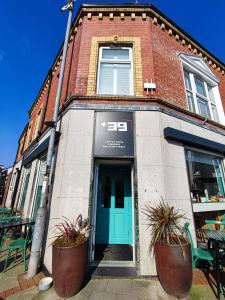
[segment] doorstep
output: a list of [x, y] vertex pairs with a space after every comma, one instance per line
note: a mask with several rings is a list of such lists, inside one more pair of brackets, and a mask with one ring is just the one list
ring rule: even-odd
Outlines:
[[130, 277], [137, 276], [137, 271], [135, 267], [127, 267], [109, 266], [101, 266], [97, 267], [95, 266], [91, 266], [88, 268], [88, 272], [89, 276], [94, 277]]

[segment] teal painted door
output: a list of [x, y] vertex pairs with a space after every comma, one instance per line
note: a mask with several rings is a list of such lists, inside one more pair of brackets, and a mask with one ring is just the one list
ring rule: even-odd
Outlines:
[[96, 244], [132, 244], [132, 204], [131, 181], [131, 171], [129, 166], [100, 166], [99, 169], [98, 197], [97, 202], [96, 234], [95, 240]]

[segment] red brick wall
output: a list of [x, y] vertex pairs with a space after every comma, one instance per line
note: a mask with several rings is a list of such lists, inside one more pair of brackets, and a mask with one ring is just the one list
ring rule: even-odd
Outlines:
[[107, 17], [103, 18], [103, 20], [99, 20], [97, 16], [95, 16], [90, 20], [88, 20], [87, 17], [84, 17], [82, 26], [83, 26], [80, 48], [79, 63], [78, 61], [76, 84], [74, 88], [74, 94], [86, 95], [88, 75], [89, 65], [90, 60], [91, 40], [92, 37], [105, 36], [115, 36], [113, 35], [123, 36], [140, 37], [141, 41], [142, 59], [144, 60], [145, 68], [143, 68], [143, 79], [149, 79], [153, 77], [153, 67], [151, 51], [150, 22], [149, 20], [145, 21], [140, 18], [142, 17], [137, 17], [136, 20], [131, 20], [131, 18], [126, 18], [125, 20], [121, 20], [120, 17], [115, 17], [114, 20], [111, 20]]
[[[98, 16], [92, 16], [91, 21], [85, 16], [75, 35], [74, 39], [70, 41], [68, 49], [60, 106], [60, 108], [67, 98], [72, 95], [86, 95], [90, 60], [91, 42], [92, 37], [105, 36], [113, 36], [115, 35], [127, 37], [140, 37], [141, 41], [142, 73], [143, 82], [153, 80], [156, 84], [156, 89], [151, 96], [162, 98], [175, 105], [185, 108], [187, 107], [185, 93], [182, 69], [180, 61], [177, 55], [181, 52], [185, 52], [193, 55], [193, 51], [188, 49], [187, 45], [183, 45], [180, 40], [176, 40], [175, 37], [168, 34], [168, 30], [162, 30], [160, 26], [152, 23], [152, 19], [143, 20], [141, 16], [137, 16], [133, 21], [129, 15], [124, 20], [117, 16], [111, 21], [108, 16], [103, 16], [103, 20], [99, 20]], [[58, 64], [52, 78], [49, 95], [48, 105], [46, 111], [45, 120], [51, 120], [53, 112], [56, 94], [60, 64]], [[222, 100], [225, 108], [225, 77], [221, 73], [211, 67], [210, 68], [221, 80], [219, 87]], [[31, 118], [34, 127], [36, 115], [38, 111], [38, 107], [34, 109]], [[47, 99], [47, 90], [42, 99]], [[147, 95], [143, 88], [143, 96]]]

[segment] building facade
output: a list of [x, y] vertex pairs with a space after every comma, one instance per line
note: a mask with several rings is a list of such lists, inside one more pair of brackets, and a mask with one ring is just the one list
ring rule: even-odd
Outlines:
[[[110, 6], [82, 5], [71, 29], [57, 127], [58, 132], [54, 155], [54, 170], [51, 176], [51, 184], [48, 197], [49, 220], [43, 252], [43, 263], [51, 273], [51, 247], [47, 247], [55, 236], [51, 229], [60, 217], [65, 216], [73, 220], [80, 213], [85, 217], [89, 216], [92, 226], [89, 247], [89, 256], [90, 266], [106, 267], [117, 266], [142, 275], [152, 275], [156, 273], [153, 259], [148, 250], [151, 233], [147, 230], [145, 216], [142, 212], [146, 205], [154, 205], [163, 199], [175, 207], [184, 211], [191, 225], [191, 231], [196, 244], [199, 240], [195, 233], [203, 227], [206, 216], [218, 217], [225, 213], [224, 159], [225, 149], [225, 118], [224, 114], [225, 100], [225, 65], [158, 10], [150, 5], [127, 5]], [[50, 130], [48, 123], [52, 117], [62, 55], [61, 48], [29, 112], [29, 122], [20, 137], [16, 163], [13, 170], [11, 182], [12, 188], [8, 194], [6, 204], [22, 210], [25, 217], [31, 217], [35, 219], [40, 200]]]

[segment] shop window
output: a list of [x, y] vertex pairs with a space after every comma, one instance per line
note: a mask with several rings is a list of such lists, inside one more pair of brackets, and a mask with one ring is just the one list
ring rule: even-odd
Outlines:
[[207, 119], [210, 119], [219, 122], [221, 121], [218, 113], [219, 109], [222, 110], [220, 115], [224, 115], [218, 88], [219, 79], [215, 75], [208, 67], [202, 58], [190, 55], [181, 54], [180, 57], [182, 61], [183, 68], [184, 74], [184, 79], [188, 109], [191, 111], [201, 115]]
[[132, 49], [124, 47], [101, 47], [99, 50], [99, 59], [98, 76], [97, 93], [107, 95], [133, 95], [133, 83], [132, 60]]
[[186, 159], [188, 171], [191, 194], [192, 202], [221, 202], [225, 201], [224, 177], [223, 160], [221, 157], [215, 155], [207, 154], [196, 151], [190, 150], [186, 150]]

